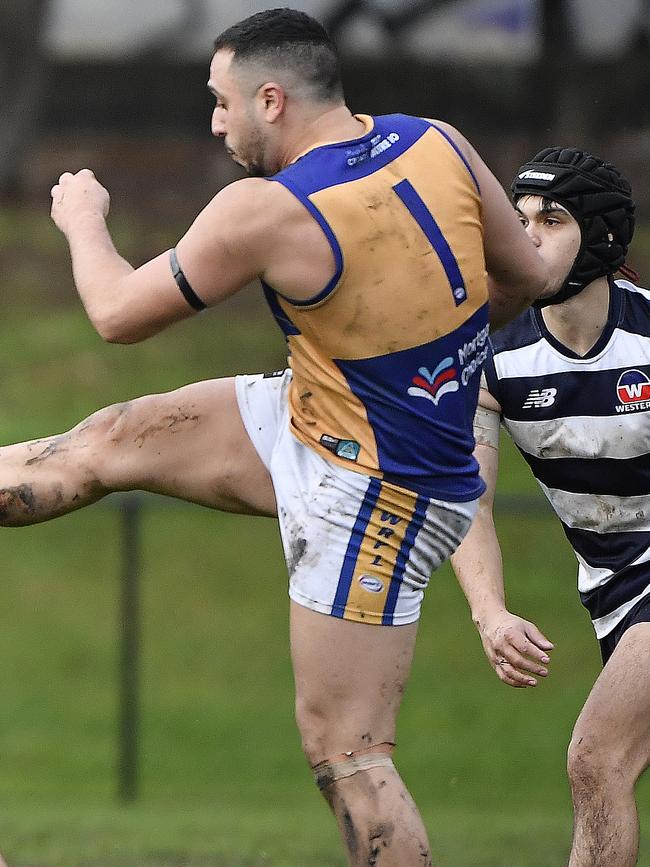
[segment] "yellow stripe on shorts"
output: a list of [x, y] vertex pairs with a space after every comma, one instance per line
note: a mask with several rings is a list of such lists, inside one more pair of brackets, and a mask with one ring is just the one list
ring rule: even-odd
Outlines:
[[404, 572], [415, 539], [425, 520], [429, 499], [373, 478], [370, 482], [350, 537], [332, 609], [332, 615], [355, 621], [391, 625]]

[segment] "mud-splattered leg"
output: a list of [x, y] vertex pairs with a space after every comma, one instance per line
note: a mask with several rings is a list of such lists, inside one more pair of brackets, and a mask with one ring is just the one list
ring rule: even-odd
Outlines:
[[416, 806], [396, 770], [387, 768], [379, 768], [360, 772], [352, 777], [334, 783], [323, 792], [337, 819], [351, 864], [355, 867], [393, 867], [398, 864], [405, 867], [431, 867], [432, 861], [427, 834]]
[[[292, 602], [291, 615], [292, 654], [296, 684], [296, 713], [305, 753], [311, 765], [351, 752], [387, 754], [387, 744], [394, 743], [396, 717], [410, 669], [416, 634], [417, 624], [389, 627], [355, 623], [315, 613]], [[389, 765], [362, 770], [325, 786], [322, 790], [336, 817], [350, 863], [355, 867], [431, 867], [432, 861], [427, 835], [416, 806], [395, 768]]]
[[167, 394], [149, 396], [103, 409], [64, 434], [0, 448], [0, 526], [18, 526], [45, 521], [95, 502], [109, 492], [139, 489], [170, 495], [224, 510], [273, 515], [276, 508], [271, 481], [242, 424], [236, 400], [233, 379], [197, 383]]
[[650, 622], [638, 622], [625, 632], [611, 657], [594, 685], [576, 724], [568, 753], [568, 771], [574, 806], [574, 835], [569, 867], [630, 867], [638, 862], [639, 828], [634, 788], [638, 779], [650, 762]]

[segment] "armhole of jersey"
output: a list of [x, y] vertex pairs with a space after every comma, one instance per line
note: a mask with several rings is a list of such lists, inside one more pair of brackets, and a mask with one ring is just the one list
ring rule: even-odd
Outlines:
[[466, 168], [472, 179], [476, 187], [479, 196], [481, 192], [478, 181], [469, 162], [456, 143], [447, 132], [432, 121], [424, 118], [422, 119], [426, 122], [440, 134], [449, 144], [453, 149]]
[[321, 213], [304, 193], [290, 181], [273, 179], [282, 185], [298, 199], [319, 224], [329, 244], [335, 259], [335, 273], [326, 286], [315, 295], [306, 300], [293, 299], [275, 290], [273, 290], [288, 303], [298, 308], [310, 308], [318, 306], [326, 301], [336, 289], [340, 281], [344, 265], [341, 247], [329, 224]]

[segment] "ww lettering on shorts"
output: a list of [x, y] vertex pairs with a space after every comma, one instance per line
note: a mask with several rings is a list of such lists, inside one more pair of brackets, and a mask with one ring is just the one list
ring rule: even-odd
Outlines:
[[[382, 540], [389, 540], [395, 534], [395, 530], [391, 529], [390, 525], [395, 526], [401, 522], [401, 518], [387, 511], [382, 511], [380, 519], [385, 526], [381, 527], [377, 534], [377, 538], [373, 546], [373, 550], [378, 550], [385, 546], [388, 542]], [[382, 564], [383, 560], [381, 554], [376, 554], [372, 562], [372, 566], [378, 566]]]

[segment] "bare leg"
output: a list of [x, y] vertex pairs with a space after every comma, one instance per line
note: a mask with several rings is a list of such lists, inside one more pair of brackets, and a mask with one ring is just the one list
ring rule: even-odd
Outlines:
[[170, 495], [224, 510], [272, 515], [277, 511], [271, 480], [249, 439], [241, 421], [232, 378], [198, 383], [167, 394], [148, 396], [100, 410], [67, 433], [45, 439], [0, 448], [0, 525], [16, 526], [48, 520], [94, 502], [110, 492], [138, 489]]
[[[386, 752], [386, 745], [395, 742], [395, 722], [410, 669], [418, 624], [395, 627], [355, 623], [320, 614], [291, 603], [291, 637], [297, 699], [297, 719], [306, 756], [312, 766], [349, 752]], [[429, 867], [432, 863], [427, 835], [416, 807], [397, 771], [391, 767], [379, 767], [361, 771], [327, 786], [323, 792], [336, 817], [351, 865], [356, 867]]]
[[638, 860], [639, 832], [634, 786], [650, 760], [650, 623], [640, 623], [631, 627], [624, 635], [596, 682], [577, 721], [569, 749], [568, 770], [574, 805], [574, 838], [568, 867], [632, 867]]

